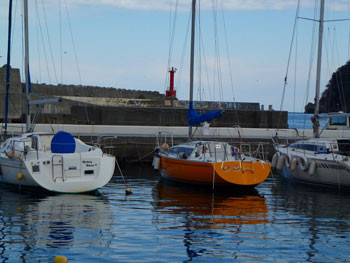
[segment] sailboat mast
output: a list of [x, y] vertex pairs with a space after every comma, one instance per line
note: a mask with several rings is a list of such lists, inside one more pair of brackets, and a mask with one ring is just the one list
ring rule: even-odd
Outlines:
[[[189, 103], [189, 108], [192, 108], [193, 106], [193, 87], [194, 67], [194, 57], [195, 37], [195, 22], [196, 4], [196, 0], [192, 0], [192, 12], [191, 31], [191, 42], [190, 61], [190, 84]], [[192, 136], [192, 127], [193, 126], [189, 125], [189, 138], [193, 137]]]
[[26, 124], [26, 132], [30, 131], [31, 122], [30, 118], [29, 91], [29, 51], [28, 22], [28, 0], [23, 0], [24, 14], [24, 30], [25, 50], [25, 61], [24, 65], [25, 69], [25, 104]]
[[315, 101], [314, 122], [314, 130], [313, 128], [314, 136], [315, 138], [319, 137], [319, 121], [318, 117], [319, 113], [319, 109], [320, 89], [321, 67], [322, 55], [322, 50], [323, 34], [324, 16], [324, 12], [325, 0], [320, 0], [320, 14], [319, 27], [318, 48], [317, 66], [316, 79], [316, 88]]

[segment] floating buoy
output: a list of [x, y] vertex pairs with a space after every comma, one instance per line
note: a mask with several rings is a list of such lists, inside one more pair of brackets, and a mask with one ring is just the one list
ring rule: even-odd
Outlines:
[[126, 188], [126, 195], [128, 195], [132, 194], [132, 192], [130, 188]]
[[20, 182], [23, 178], [24, 177], [22, 173], [18, 173], [17, 176], [17, 177]]
[[308, 164], [308, 160], [305, 156], [303, 157], [299, 157], [298, 163], [299, 167], [302, 171], [306, 171], [307, 167], [308, 169], [309, 162]]
[[296, 158], [292, 158], [292, 160], [290, 166], [290, 170], [293, 171], [295, 170], [297, 163], [297, 159]]
[[316, 170], [316, 162], [314, 161], [313, 160], [310, 164], [310, 166], [308, 171], [309, 175], [312, 175], [310, 176], [314, 175], [314, 174]]
[[272, 169], [275, 169], [277, 165], [278, 159], [280, 154], [277, 152], [273, 155], [273, 156], [271, 164]]
[[54, 259], [54, 263], [68, 263], [68, 259], [64, 256], [56, 256]]
[[285, 157], [284, 155], [280, 155], [278, 159], [276, 169], [278, 170], [282, 170], [285, 163]]

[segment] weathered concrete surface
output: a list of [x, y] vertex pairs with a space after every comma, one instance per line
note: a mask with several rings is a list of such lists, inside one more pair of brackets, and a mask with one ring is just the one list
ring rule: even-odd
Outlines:
[[[174, 126], [187, 127], [187, 113], [186, 102], [177, 100], [173, 98], [167, 99], [161, 93], [149, 91], [138, 91], [87, 86], [32, 84], [33, 99], [59, 97], [63, 98], [61, 103], [49, 104], [44, 105], [36, 123], [63, 124], [73, 124], [82, 125], [86, 124], [101, 125], [128, 125], [135, 126], [135, 129], [142, 129], [142, 126], [163, 126], [173, 128]], [[211, 122], [211, 127], [234, 127], [238, 126], [246, 128], [287, 128], [287, 112], [267, 111], [259, 111], [259, 103], [242, 103], [241, 107], [247, 108], [251, 110], [238, 110], [226, 109], [222, 117]], [[121, 136], [102, 143], [106, 152], [110, 151], [120, 159], [130, 162], [151, 160], [153, 156], [153, 150], [156, 145], [156, 134], [146, 136]], [[19, 69], [12, 69], [10, 94], [11, 100], [10, 116], [11, 122], [23, 122], [23, 101], [22, 91], [25, 87], [20, 83]], [[4, 117], [5, 80], [6, 68], [0, 68], [0, 118]], [[246, 142], [256, 143], [256, 139], [243, 139], [236, 134], [227, 141], [235, 144]], [[90, 136], [83, 137], [85, 142], [97, 143], [98, 139], [92, 132]], [[206, 103], [196, 105], [201, 106], [203, 111], [218, 103]], [[266, 158], [271, 158], [272, 150], [271, 145], [269, 144], [264, 147], [269, 153]], [[174, 138], [174, 143], [185, 141], [186, 137]], [[39, 109], [35, 106], [31, 106], [32, 116]], [[272, 140], [268, 139], [260, 140], [268, 143]], [[232, 102], [225, 103], [232, 106]], [[109, 134], [108, 129], [104, 133]], [[251, 151], [255, 151], [253, 145]], [[38, 94], [37, 98], [34, 94]]]
[[[58, 97], [62, 98], [62, 102], [53, 104], [45, 104], [42, 109], [36, 106], [31, 106], [30, 110], [32, 115], [41, 110], [37, 123], [80, 124], [111, 125], [181, 126], [187, 126], [187, 108], [185, 107], [186, 101], [179, 101], [174, 98], [165, 98], [164, 95], [154, 91], [142, 91], [88, 86], [32, 84], [32, 99], [36, 99]], [[238, 110], [226, 109], [222, 117], [211, 122], [211, 127], [230, 127], [235, 126], [255, 128], [287, 128], [287, 112], [263, 111], [259, 111], [259, 103], [242, 103], [237, 105], [251, 110]], [[24, 118], [22, 113], [24, 108], [24, 101], [22, 93], [24, 86], [21, 82], [19, 69], [11, 69], [10, 103], [9, 118], [11, 122], [23, 122]], [[1, 97], [0, 110], [0, 118], [4, 119], [5, 99], [5, 87], [6, 65], [0, 69], [0, 93]], [[207, 110], [211, 107], [217, 106], [218, 102], [196, 102], [201, 108]], [[222, 105], [225, 109], [225, 105], [232, 107], [232, 102], [227, 102]], [[198, 112], [202, 112], [199, 108]]]
[[[8, 119], [19, 119], [21, 115], [23, 106], [22, 101], [22, 88], [19, 69], [12, 68], [10, 74], [10, 83], [9, 96], [10, 100], [9, 101], [9, 112]], [[6, 65], [0, 68], [0, 119], [5, 118], [5, 108], [6, 86]]]
[[[159, 126], [187, 126], [187, 109], [178, 108], [152, 107], [107, 107], [85, 106], [72, 106], [71, 117], [72, 123], [83, 124], [108, 125], [136, 125]], [[267, 111], [232, 110], [231, 110], [225, 110], [222, 117], [211, 122], [211, 127], [231, 127], [235, 126], [255, 128], [287, 128], [287, 112]]]
[[124, 98], [147, 99], [159, 100], [165, 97], [162, 95], [158, 92], [154, 91], [144, 91], [134, 90], [118, 89], [110, 87], [110, 88], [91, 86], [70, 85], [66, 85], [58, 84], [60, 85], [38, 84], [32, 84], [33, 91], [38, 94], [45, 96], [69, 96], [82, 97], [105, 98], [112, 98], [110, 97], [119, 98]]

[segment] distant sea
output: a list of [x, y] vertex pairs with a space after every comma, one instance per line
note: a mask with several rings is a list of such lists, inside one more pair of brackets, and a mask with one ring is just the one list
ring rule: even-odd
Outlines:
[[[312, 118], [313, 114], [308, 114], [297, 112], [289, 112], [288, 115], [288, 124], [289, 128], [304, 129], [312, 129], [311, 116]], [[320, 127], [322, 128], [326, 125], [327, 121], [327, 119], [323, 119], [321, 120], [320, 121]]]

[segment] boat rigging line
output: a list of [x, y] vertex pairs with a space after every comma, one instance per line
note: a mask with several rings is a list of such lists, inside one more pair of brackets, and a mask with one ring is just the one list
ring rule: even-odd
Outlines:
[[59, 84], [57, 74], [56, 72], [56, 69], [54, 61], [52, 47], [51, 43], [50, 36], [48, 28], [46, 13], [45, 5], [44, 4], [43, 0], [42, 1], [42, 6], [44, 19], [46, 32], [47, 33], [47, 37], [50, 53], [51, 58], [52, 62], [53, 72], [54, 70], [54, 76], [57, 84], [58, 82]]
[[173, 50], [175, 34], [176, 24], [177, 20], [178, 8], [178, 0], [175, 1], [174, 14], [172, 11], [172, 5], [170, 5], [169, 24], [169, 42], [168, 61], [166, 73], [165, 83], [165, 87], [164, 92], [167, 88], [168, 80], [168, 71], [171, 67]]
[[66, 13], [68, 21], [69, 30], [72, 42], [73, 49], [75, 58], [76, 65], [78, 74], [79, 80], [80, 85], [82, 85], [82, 81], [78, 59], [75, 44], [71, 23], [71, 21], [67, 4], [66, 0], [64, 0]]
[[128, 195], [132, 194], [132, 192], [130, 188], [128, 187], [127, 186], [125, 179], [120, 167], [118, 162], [116, 157], [115, 160], [115, 161], [117, 165], [118, 169], [123, 181], [125, 188], [126, 195]]
[[296, 30], [297, 24], [297, 20], [299, 15], [300, 7], [300, 0], [298, 0], [296, 13], [294, 21], [294, 24], [292, 36], [289, 53], [285, 77], [284, 79], [284, 83], [282, 95], [280, 107], [280, 111], [282, 111], [284, 100], [286, 87], [287, 85], [287, 80], [288, 76], [289, 68], [291, 57], [293, 46]]

